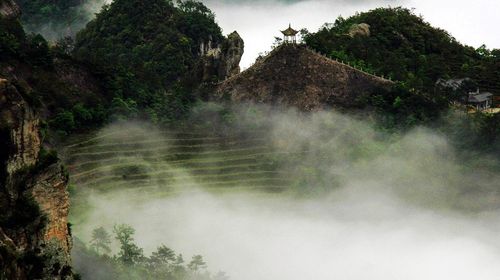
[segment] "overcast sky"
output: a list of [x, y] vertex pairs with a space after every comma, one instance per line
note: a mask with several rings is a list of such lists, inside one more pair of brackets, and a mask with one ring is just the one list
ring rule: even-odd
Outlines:
[[306, 28], [310, 31], [315, 31], [326, 22], [333, 22], [340, 15], [347, 17], [358, 11], [364, 11], [383, 6], [402, 6], [415, 9], [415, 13], [423, 15], [425, 19], [435, 26], [442, 28], [450, 32], [456, 39], [465, 44], [478, 47], [484, 43], [490, 48], [500, 48], [500, 33], [497, 29], [500, 25], [500, 0], [476, 0], [472, 1], [458, 0], [323, 0], [273, 0], [269, 1], [261, 0], [203, 0], [216, 13], [217, 19], [226, 34], [237, 30], [245, 41], [245, 54], [240, 65], [245, 68], [252, 64], [259, 53], [269, 50], [275, 36], [281, 36], [278, 30], [286, 28], [290, 22], [295, 29]]

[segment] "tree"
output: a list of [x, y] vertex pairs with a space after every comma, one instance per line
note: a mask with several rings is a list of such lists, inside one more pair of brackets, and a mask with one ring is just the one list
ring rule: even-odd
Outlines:
[[74, 117], [72, 112], [63, 110], [63, 111], [57, 114], [50, 122], [50, 126], [55, 129], [63, 133], [68, 133], [75, 129], [76, 126]]
[[110, 247], [111, 241], [111, 237], [109, 233], [102, 227], [101, 227], [94, 229], [92, 233], [92, 238], [90, 242], [90, 246], [98, 253], [96, 254], [102, 254], [100, 253], [109, 254], [111, 251]]
[[151, 257], [149, 259], [150, 264], [154, 267], [157, 267], [166, 265], [175, 261], [176, 261], [176, 256], [174, 251], [164, 245], [159, 246], [156, 251], [152, 253]]
[[206, 268], [206, 264], [204, 261], [202, 256], [200, 255], [197, 255], [193, 256], [191, 261], [188, 265], [188, 267], [191, 271], [196, 272], [200, 269], [204, 269]]
[[118, 254], [118, 260], [123, 264], [128, 266], [133, 265], [140, 263], [144, 260], [143, 249], [138, 247], [134, 242], [133, 234], [135, 234], [135, 230], [131, 226], [124, 224], [119, 225], [115, 225], [113, 231], [115, 234], [115, 238], [120, 244], [120, 250]]

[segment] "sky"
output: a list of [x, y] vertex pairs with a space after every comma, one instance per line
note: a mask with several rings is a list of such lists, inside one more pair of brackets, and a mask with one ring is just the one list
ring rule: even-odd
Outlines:
[[415, 9], [415, 13], [423, 15], [425, 19], [434, 26], [447, 30], [453, 36], [462, 43], [475, 47], [485, 44], [490, 48], [500, 48], [500, 35], [496, 29], [500, 24], [500, 0], [477, 0], [473, 1], [457, 0], [321, 0], [273, 0], [269, 1], [259, 0], [204, 0], [205, 4], [216, 14], [217, 20], [223, 29], [224, 33], [228, 34], [235, 30], [242, 36], [245, 42], [245, 54], [241, 63], [242, 68], [246, 68], [251, 65], [259, 54], [269, 50], [276, 36], [281, 36], [279, 31], [286, 28], [290, 22], [295, 29], [307, 28], [311, 32], [317, 31], [325, 22], [334, 22], [339, 15], [346, 17], [353, 15], [357, 11], [367, 11], [376, 7], [401, 6]]

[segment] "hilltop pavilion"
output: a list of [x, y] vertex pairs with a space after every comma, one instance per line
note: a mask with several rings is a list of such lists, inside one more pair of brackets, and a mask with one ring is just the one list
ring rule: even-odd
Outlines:
[[297, 31], [292, 28], [290, 23], [289, 26], [286, 30], [282, 31], [281, 31], [284, 36], [284, 43], [289, 43], [296, 44], [297, 41], [296, 36], [299, 32], [300, 31]]

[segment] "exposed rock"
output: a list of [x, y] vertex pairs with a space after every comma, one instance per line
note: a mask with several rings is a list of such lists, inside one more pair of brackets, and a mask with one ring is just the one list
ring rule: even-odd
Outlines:
[[230, 77], [239, 73], [240, 73], [240, 68], [239, 64], [244, 53], [244, 41], [236, 31], [235, 31], [229, 35], [223, 46], [223, 67], [220, 69], [220, 73], [226, 78]]
[[19, 7], [14, 1], [10, 0], [0, 0], [0, 16], [7, 19], [12, 19], [17, 18], [21, 15], [21, 11]]
[[201, 77], [201, 81], [213, 81], [214, 79], [218, 81], [224, 80], [240, 72], [239, 64], [244, 52], [244, 42], [236, 31], [229, 35], [221, 44], [214, 45], [212, 41], [209, 41], [200, 45], [200, 54], [202, 58]]
[[42, 142], [40, 131], [40, 122], [36, 113], [23, 98], [15, 86], [4, 79], [0, 79], [0, 138], [3, 146], [0, 155], [0, 266], [9, 268], [0, 272], [0, 279], [72, 279], [70, 260], [71, 238], [67, 224], [69, 203], [69, 197], [66, 189], [68, 180], [64, 170], [55, 157], [41, 156]]
[[360, 36], [369, 37], [370, 35], [370, 25], [365, 23], [360, 23], [362, 24], [353, 24], [350, 28], [348, 34], [352, 37]]
[[69, 252], [71, 248], [71, 240], [68, 226], [69, 204], [69, 194], [67, 191], [68, 177], [64, 168], [60, 163], [55, 163], [46, 168], [44, 171], [36, 175], [32, 180], [32, 188], [30, 188], [29, 193], [39, 205], [41, 211], [47, 215], [48, 222], [44, 230], [43, 240], [47, 241], [56, 240], [62, 249]]
[[22, 97], [13, 86], [4, 79], [0, 79], [0, 108], [4, 108], [0, 112], [0, 118], [2, 121], [2, 125], [11, 128], [11, 139], [12, 143], [11, 150], [11, 156], [7, 162], [7, 174], [13, 174], [25, 167], [34, 165], [37, 161], [41, 143], [39, 132], [39, 121], [34, 112], [26, 103]]
[[353, 107], [358, 106], [359, 100], [368, 95], [379, 87], [387, 87], [393, 84], [391, 81], [371, 75], [316, 53], [301, 45], [282, 45], [248, 69], [241, 73], [223, 82], [217, 87], [215, 95], [217, 99], [238, 101], [249, 101], [257, 103], [266, 103], [293, 106], [306, 111], [315, 110], [327, 107]]

